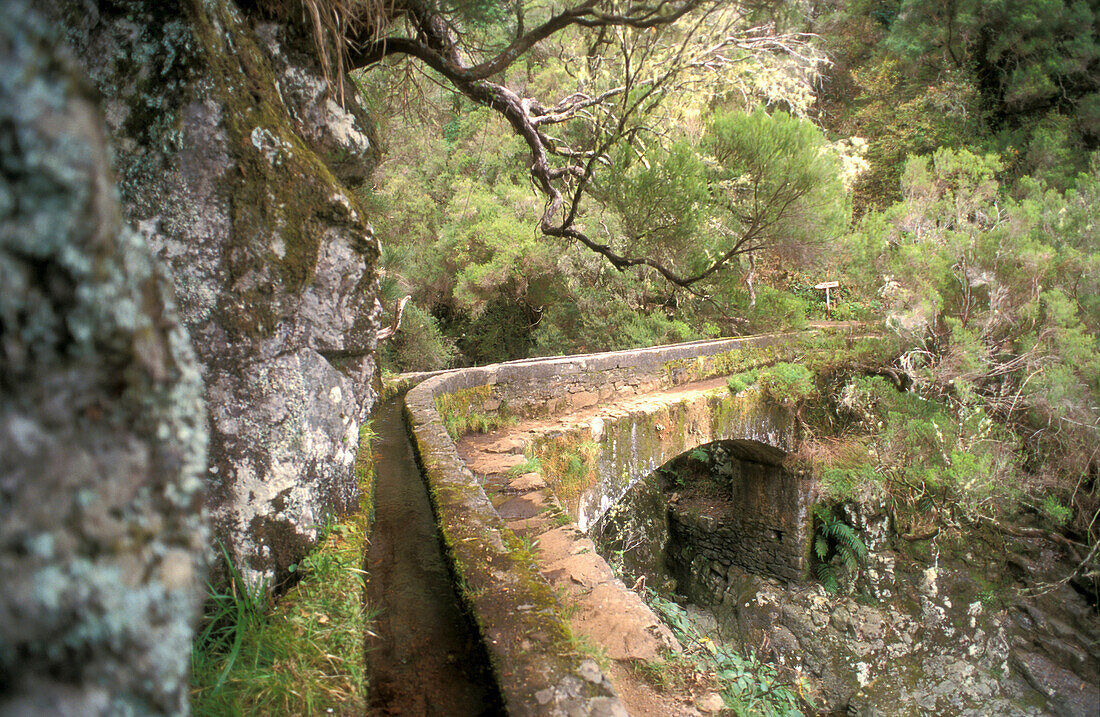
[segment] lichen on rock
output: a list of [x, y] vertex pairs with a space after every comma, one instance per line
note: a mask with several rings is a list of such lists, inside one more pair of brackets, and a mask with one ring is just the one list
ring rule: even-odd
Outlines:
[[358, 493], [353, 466], [358, 427], [374, 402], [372, 353], [381, 310], [377, 300], [379, 246], [351, 188], [363, 182], [378, 159], [369, 120], [350, 92], [341, 106], [325, 89], [323, 74], [300, 27], [272, 22], [225, 0], [191, 0], [177, 4], [145, 1], [99, 7], [93, 19], [64, 6], [55, 12], [105, 101], [120, 174], [124, 210], [167, 266], [203, 369], [210, 417], [209, 504], [218, 536], [251, 578], [278, 583], [315, 538], [327, 517], [355, 509]]
[[197, 616], [208, 535], [200, 506], [207, 442], [200, 370], [175, 309], [172, 290], [139, 234], [123, 223], [113, 184], [100, 111], [71, 66], [58, 55], [56, 32], [27, 1], [0, 4], [0, 335], [0, 568], [6, 576], [0, 603], [0, 714], [79, 714], [84, 715], [178, 713], [186, 710], [186, 678], [193, 621]]

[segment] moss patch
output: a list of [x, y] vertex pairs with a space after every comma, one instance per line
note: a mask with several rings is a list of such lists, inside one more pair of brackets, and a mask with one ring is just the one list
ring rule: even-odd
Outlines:
[[[369, 237], [363, 211], [356, 209], [353, 196], [338, 182], [324, 162], [299, 137], [277, 91], [274, 73], [257, 43], [242, 26], [244, 21], [224, 5], [207, 6], [193, 0], [189, 6], [194, 28], [218, 96], [234, 166], [228, 177], [232, 230], [225, 250], [229, 292], [219, 308], [223, 325], [246, 336], [269, 336], [280, 321], [293, 313], [297, 298], [313, 278], [325, 232], [337, 226], [349, 237]], [[365, 240], [357, 248], [371, 261], [378, 259], [375, 244]]]
[[663, 363], [661, 369], [666, 381], [671, 385], [679, 385], [732, 374], [773, 363], [780, 360], [788, 360], [796, 356], [796, 348], [792, 341], [760, 346], [749, 346], [715, 354], [674, 360]]

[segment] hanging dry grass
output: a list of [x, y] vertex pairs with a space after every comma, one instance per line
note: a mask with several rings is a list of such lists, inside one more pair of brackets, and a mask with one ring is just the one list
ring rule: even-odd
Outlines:
[[286, 22], [301, 21], [308, 26], [327, 87], [343, 106], [345, 99], [345, 76], [348, 69], [349, 51], [352, 47], [353, 38], [358, 38], [367, 43], [380, 38], [398, 13], [398, 0], [261, 0], [260, 7], [267, 14]]

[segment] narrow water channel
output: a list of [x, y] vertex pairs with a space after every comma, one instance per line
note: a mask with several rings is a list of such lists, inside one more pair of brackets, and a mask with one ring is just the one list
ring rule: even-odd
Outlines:
[[417, 717], [457, 717], [504, 714], [499, 694], [489, 672], [480, 639], [459, 606], [442, 552], [428, 496], [404, 423], [401, 398], [380, 405], [375, 417], [375, 518], [367, 561], [367, 600], [372, 609], [380, 610], [366, 643], [372, 714]]

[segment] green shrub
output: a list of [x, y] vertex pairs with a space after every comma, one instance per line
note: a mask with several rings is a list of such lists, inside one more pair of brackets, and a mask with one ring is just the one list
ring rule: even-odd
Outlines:
[[381, 343], [379, 347], [380, 361], [384, 369], [397, 373], [409, 371], [430, 371], [452, 367], [458, 354], [458, 350], [453, 339], [444, 335], [435, 317], [411, 302], [406, 308], [401, 326], [397, 333], [387, 341]]
[[756, 289], [757, 297], [754, 307], [746, 307], [745, 314], [752, 332], [765, 333], [804, 328], [807, 322], [810, 306], [806, 300], [791, 292], [766, 286], [761, 286]]
[[1061, 527], [1068, 523], [1072, 517], [1072, 510], [1063, 504], [1054, 495], [1048, 495], [1044, 499], [1041, 505], [1041, 512], [1057, 527]]
[[875, 470], [874, 465], [868, 463], [859, 466], [837, 467], [825, 467], [820, 474], [820, 482], [826, 496], [834, 500], [848, 500], [857, 497], [863, 488], [879, 482], [880, 476]]
[[758, 380], [759, 384], [766, 395], [777, 401], [789, 405], [798, 404], [814, 395], [816, 391], [813, 374], [802, 364], [779, 363], [762, 371]]
[[730, 391], [734, 394], [740, 393], [756, 383], [761, 370], [759, 369], [754, 369], [749, 371], [737, 373], [727, 379], [727, 384]]
[[816, 392], [813, 373], [803, 365], [782, 362], [769, 367], [761, 368], [735, 374], [727, 379], [727, 385], [732, 393], [737, 394], [753, 385], [758, 385], [765, 396], [786, 405], [797, 405], [813, 396]]

